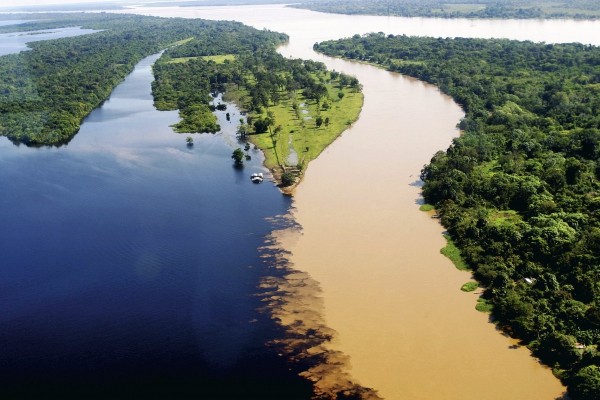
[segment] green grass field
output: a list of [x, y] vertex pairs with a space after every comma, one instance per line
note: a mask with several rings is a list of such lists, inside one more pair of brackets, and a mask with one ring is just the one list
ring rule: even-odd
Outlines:
[[184, 57], [174, 58], [168, 61], [168, 63], [183, 63], [187, 62], [192, 59], [201, 58], [208, 61], [212, 61], [218, 64], [222, 64], [227, 60], [231, 61], [235, 59], [235, 55], [231, 54], [224, 54], [220, 55], [207, 56], [195, 57]]
[[429, 204], [422, 204], [419, 208], [420, 211], [427, 212], [434, 211], [435, 209], [435, 207], [433, 205]]
[[475, 307], [477, 311], [478, 311], [486, 313], [491, 313], [493, 310], [493, 305], [487, 300], [483, 298], [479, 298]]
[[449, 235], [443, 234], [447, 242], [447, 245], [439, 251], [445, 256], [448, 257], [459, 270], [469, 270], [468, 266], [464, 262], [461, 256], [460, 251], [454, 243], [452, 239]]
[[479, 287], [479, 283], [477, 282], [471, 281], [466, 283], [461, 286], [461, 290], [465, 292], [472, 292], [476, 290]]

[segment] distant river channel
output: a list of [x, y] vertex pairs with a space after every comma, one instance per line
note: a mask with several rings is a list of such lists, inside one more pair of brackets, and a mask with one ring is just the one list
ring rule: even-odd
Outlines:
[[[330, 68], [357, 76], [364, 86], [365, 102], [360, 119], [311, 164], [293, 199], [285, 198], [271, 184], [253, 185], [247, 176], [263, 170], [261, 154], [255, 151], [243, 171], [233, 169], [230, 154], [237, 145], [234, 125], [219, 113], [222, 134], [194, 135], [194, 147], [186, 146], [185, 135], [174, 134], [169, 126], [177, 121], [177, 112], [156, 112], [150, 95], [151, 65], [159, 55], [144, 59], [102, 106], [87, 118], [77, 136], [62, 148], [26, 148], [0, 138], [0, 255], [0, 387], [44, 399], [53, 391], [65, 398], [206, 398], [307, 399], [311, 396], [284, 359], [266, 345], [284, 336], [263, 311], [262, 293], [265, 277], [275, 274], [262, 247], [270, 235], [286, 254], [291, 267], [311, 278], [305, 291], [315, 293], [316, 304], [302, 303], [293, 315], [310, 315], [314, 305], [327, 326], [336, 332], [328, 349], [346, 356], [344, 366], [354, 382], [374, 389], [385, 399], [555, 399], [565, 391], [556, 378], [510, 339], [498, 333], [485, 315], [474, 310], [476, 296], [458, 290], [470, 275], [456, 271], [438, 252], [443, 245], [442, 227], [420, 210], [419, 171], [435, 152], [446, 148], [458, 133], [455, 127], [463, 113], [453, 101], [430, 85], [367, 65], [328, 58], [312, 52], [313, 42], [371, 32], [441, 36], [505, 37], [543, 41], [599, 41], [600, 23], [577, 21], [478, 21], [329, 15], [275, 6], [183, 8], [137, 8], [127, 11], [149, 15], [233, 20], [290, 34], [290, 42], [279, 49], [283, 55], [324, 61]], [[311, 378], [330, 381], [326, 367], [312, 372]], [[234, 122], [240, 110], [228, 105]]]

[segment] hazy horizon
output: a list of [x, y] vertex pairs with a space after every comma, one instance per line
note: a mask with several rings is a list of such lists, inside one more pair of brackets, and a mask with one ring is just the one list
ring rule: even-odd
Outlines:
[[119, 4], [131, 4], [133, 3], [138, 4], [158, 2], [163, 2], [186, 1], [184, 0], [138, 0], [140, 1], [132, 0], [3, 0], [0, 8], [40, 6], [49, 5], [64, 5], [83, 4], [96, 3]]

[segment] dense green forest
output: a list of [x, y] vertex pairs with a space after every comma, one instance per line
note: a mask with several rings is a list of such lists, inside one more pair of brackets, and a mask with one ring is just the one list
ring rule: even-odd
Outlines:
[[573, 400], [600, 398], [600, 204], [600, 48], [579, 44], [549, 44], [504, 40], [423, 38], [374, 34], [315, 44], [316, 50], [331, 55], [371, 62], [434, 84], [454, 98], [465, 109], [466, 117], [459, 123], [464, 133], [455, 139], [448, 150], [438, 152], [422, 170], [423, 192], [426, 201], [435, 205], [441, 219], [475, 276], [486, 288], [484, 296], [493, 306], [493, 317], [501, 327], [518, 337], [566, 383]]
[[[267, 62], [266, 57], [276, 56], [275, 45], [287, 41], [287, 36], [283, 34], [259, 31], [249, 28], [217, 32], [206, 31], [167, 50], [153, 68], [155, 78], [152, 87], [156, 107], [160, 110], [180, 110], [181, 121], [174, 127], [177, 132], [218, 132], [220, 128], [213, 113], [212, 94], [225, 91], [226, 83], [242, 84], [250, 69]], [[244, 64], [240, 62], [248, 57], [252, 57], [250, 61]], [[214, 57], [226, 55], [221, 62]]]
[[600, 18], [600, 2], [592, 0], [450, 0], [319, 0], [313, 0], [292, 5], [292, 7], [303, 8], [323, 12], [349, 14], [388, 15], [411, 17], [473, 18], [564, 18], [593, 19]]
[[[36, 14], [40, 20], [14, 26], [0, 27], [0, 32], [37, 30], [71, 26], [77, 26], [100, 30], [96, 33], [76, 37], [29, 43], [32, 50], [0, 57], [0, 133], [16, 143], [24, 143], [30, 145], [59, 145], [67, 143], [76, 134], [83, 119], [106, 99], [114, 87], [131, 72], [136, 63], [144, 57], [158, 52], [179, 41], [195, 37], [211, 38], [215, 44], [226, 36], [232, 36], [232, 40], [246, 38], [257, 46], [283, 40], [281, 35], [252, 29], [239, 23], [181, 19], [172, 19], [127, 15], [99, 14]], [[230, 45], [231, 41], [222, 43]]]

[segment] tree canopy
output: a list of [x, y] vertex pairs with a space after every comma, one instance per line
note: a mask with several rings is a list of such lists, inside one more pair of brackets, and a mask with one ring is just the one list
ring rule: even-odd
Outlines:
[[209, 43], [216, 52], [238, 40], [256, 44], [285, 40], [285, 35], [252, 29], [239, 23], [109, 14], [37, 14], [33, 17], [41, 19], [23, 24], [0, 27], [1, 32], [35, 30], [71, 26], [78, 26], [100, 30], [96, 33], [82, 36], [30, 43], [31, 50], [0, 57], [0, 133], [16, 143], [24, 143], [30, 145], [59, 145], [67, 143], [76, 134], [83, 119], [95, 108], [108, 98], [113, 88], [127, 76], [142, 58], [160, 51], [179, 41], [191, 38], [213, 38]]

